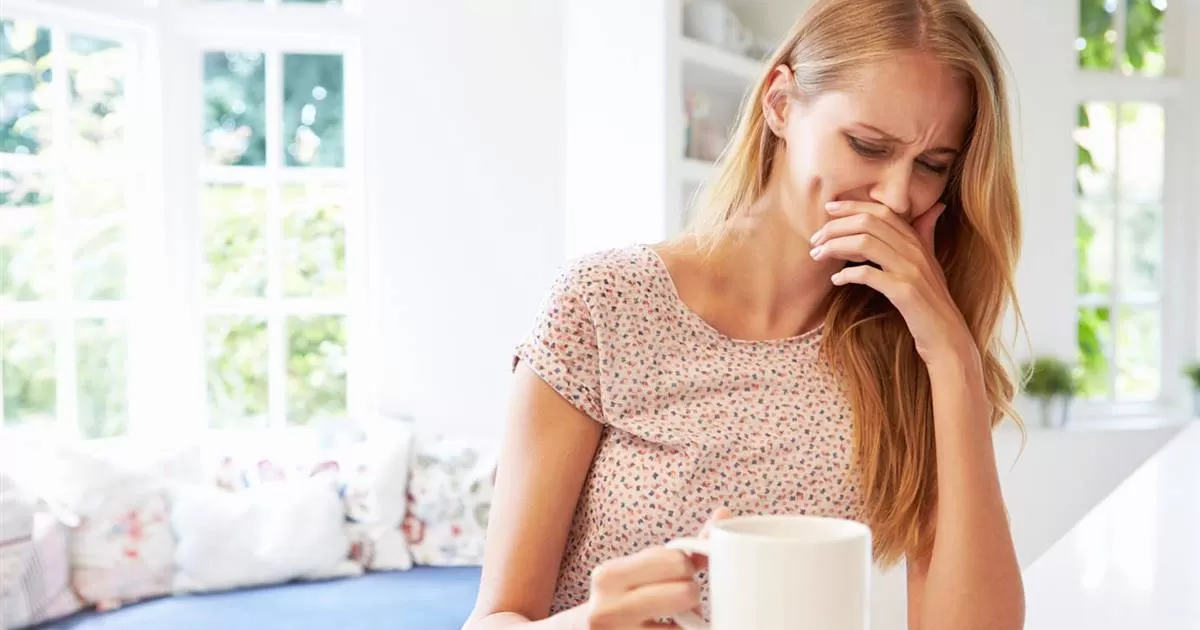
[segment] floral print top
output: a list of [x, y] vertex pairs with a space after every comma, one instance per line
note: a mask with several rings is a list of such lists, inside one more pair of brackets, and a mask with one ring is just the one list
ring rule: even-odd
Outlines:
[[[738, 514], [808, 514], [860, 519], [862, 496], [852, 465], [851, 412], [832, 370], [820, 356], [821, 329], [786, 339], [756, 341], [733, 339], [717, 331], [681, 301], [663, 259], [649, 246], [639, 245], [587, 255], [572, 262], [558, 275], [529, 335], [516, 348], [514, 364], [521, 360], [569, 402], [605, 427], [577, 506], [557, 581], [552, 613], [586, 602], [592, 569], [604, 561], [696, 533], [715, 508], [725, 506]], [[707, 580], [700, 578], [707, 603]]]

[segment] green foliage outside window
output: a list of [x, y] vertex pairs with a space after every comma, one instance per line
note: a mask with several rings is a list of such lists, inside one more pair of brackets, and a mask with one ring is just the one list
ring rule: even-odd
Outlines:
[[[1117, 50], [1115, 15], [1116, 0], [1080, 0], [1080, 29], [1077, 43], [1079, 67], [1084, 71], [1117, 72], [1128, 75], [1162, 75], [1164, 68], [1163, 23], [1166, 4], [1165, 0], [1119, 0], [1127, 3], [1126, 36], [1123, 53]], [[1113, 314], [1108, 306], [1079, 308], [1077, 322], [1077, 339], [1081, 372], [1079, 386], [1081, 395], [1088, 397], [1103, 396], [1110, 393], [1108, 347], [1112, 342], [1111, 336]], [[1108, 279], [1090, 275], [1089, 252], [1096, 234], [1096, 228], [1082, 212], [1076, 212], [1077, 290], [1080, 295], [1106, 295], [1110, 290]], [[1080, 170], [1096, 171], [1097, 167], [1089, 150], [1082, 144], [1077, 144], [1077, 165]], [[1081, 104], [1078, 109], [1077, 124], [1080, 129], [1091, 126], [1087, 109]]]
[[[67, 51], [51, 50], [50, 30], [27, 22], [0, 20], [0, 153], [37, 156], [46, 170], [67, 167], [71, 207], [54, 207], [55, 171], [0, 171], [0, 299], [24, 302], [63, 300], [121, 300], [126, 298], [126, 200], [112, 178], [85, 177], [93, 165], [110, 161], [125, 147], [124, 49], [115, 42], [71, 35]], [[345, 198], [340, 187], [287, 184], [277, 191], [283, 208], [281, 293], [290, 298], [345, 296]], [[204, 141], [209, 165], [263, 166], [266, 162], [266, 106], [263, 56], [255, 53], [207, 53], [195, 69], [204, 76]], [[285, 54], [283, 58], [283, 95], [278, 164], [290, 167], [339, 167], [343, 165], [343, 73], [340, 55]], [[265, 194], [239, 185], [203, 188], [200, 199], [204, 249], [201, 289], [213, 299], [264, 298], [266, 214], [253, 204]], [[345, 412], [347, 371], [344, 317], [329, 315], [284, 317], [286, 415], [294, 424]], [[204, 326], [209, 399], [214, 423], [247, 427], [263, 420], [267, 403], [266, 328], [244, 318], [212, 316]], [[127, 430], [126, 360], [129, 330], [121, 319], [81, 317], [74, 322], [77, 409], [81, 433], [88, 438], [115, 435]], [[57, 332], [54, 320], [30, 319], [0, 323], [0, 364], [3, 370], [3, 415], [6, 424], [50, 423], [58, 412]], [[56, 213], [69, 213], [74, 245], [70, 254], [73, 296], [58, 295], [61, 240], [54, 233]], [[72, 101], [67, 113], [53, 110], [55, 54], [66, 55]], [[68, 121], [73, 134], [66, 146], [56, 146], [55, 126]]]

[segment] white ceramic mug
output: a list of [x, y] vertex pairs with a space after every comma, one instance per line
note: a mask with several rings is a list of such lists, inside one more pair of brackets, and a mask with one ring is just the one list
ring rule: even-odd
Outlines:
[[[712, 523], [707, 539], [688, 538], [672, 541], [668, 547], [708, 557], [712, 628], [716, 630], [789, 630], [802, 629], [825, 630], [869, 630], [870, 575], [872, 570], [871, 531], [866, 525], [855, 521], [809, 516], [751, 516], [725, 519]], [[711, 627], [693, 613], [675, 617], [675, 622], [685, 630], [707, 630]]]

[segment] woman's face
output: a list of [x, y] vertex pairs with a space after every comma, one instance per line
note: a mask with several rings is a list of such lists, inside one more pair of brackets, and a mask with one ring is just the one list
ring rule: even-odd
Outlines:
[[[869, 201], [884, 205], [910, 223], [934, 206], [944, 194], [955, 159], [963, 149], [971, 118], [970, 95], [968, 82], [934, 58], [910, 52], [858, 71], [849, 90], [825, 92], [814, 99], [778, 99], [768, 112], [768, 120], [783, 140], [776, 161], [784, 208], [789, 221], [806, 240], [828, 220], [824, 204], [837, 200]], [[782, 88], [794, 80], [791, 72], [784, 68], [776, 71], [771, 80]]]

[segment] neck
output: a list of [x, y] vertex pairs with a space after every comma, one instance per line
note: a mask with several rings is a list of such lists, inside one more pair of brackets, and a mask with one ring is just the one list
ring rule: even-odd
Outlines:
[[[785, 206], [792, 203], [783, 192], [768, 192], [745, 217], [736, 220], [727, 238], [713, 251], [718, 275], [719, 288], [744, 314], [746, 323], [760, 330], [777, 334], [795, 334], [813, 329], [824, 319], [824, 304], [833, 287], [829, 277], [842, 266], [840, 262], [817, 262], [810, 257], [809, 231], [787, 219], [793, 213], [784, 211]], [[813, 216], [807, 211], [800, 216]]]

